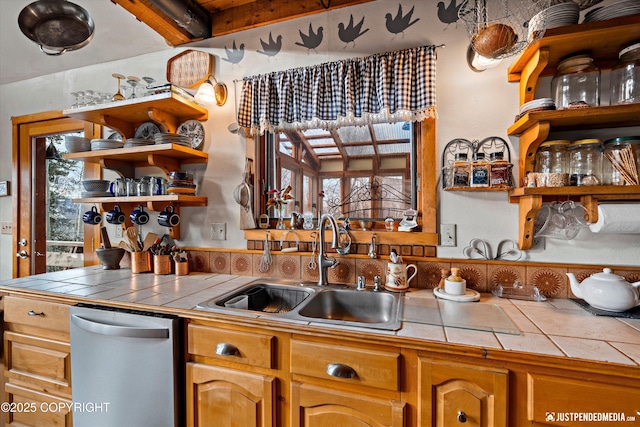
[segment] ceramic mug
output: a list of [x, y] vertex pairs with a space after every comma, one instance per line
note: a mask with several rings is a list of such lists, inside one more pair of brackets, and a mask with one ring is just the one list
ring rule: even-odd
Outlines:
[[120, 197], [127, 196], [127, 192], [126, 181], [124, 178], [118, 178], [116, 179], [110, 183], [109, 190], [112, 196], [116, 197]]
[[[387, 265], [387, 278], [385, 286], [386, 289], [392, 291], [404, 291], [408, 289], [410, 281], [417, 275], [417, 267], [413, 264], [406, 265], [399, 263], [393, 263], [389, 262]], [[413, 268], [413, 274], [407, 277], [407, 272], [409, 268]]]
[[102, 217], [95, 206], [93, 207], [92, 207], [90, 211], [85, 212], [83, 216], [83, 222], [90, 225], [95, 225], [99, 224], [102, 220]]
[[113, 209], [107, 212], [105, 217], [108, 223], [117, 225], [125, 222], [126, 217], [119, 206], [120, 205], [115, 205]]
[[158, 214], [158, 223], [163, 226], [168, 227], [175, 227], [179, 225], [180, 221], [180, 216], [174, 212], [174, 207], [170, 205], [166, 207], [163, 211]]
[[150, 218], [149, 219], [149, 214], [145, 212], [142, 205], [139, 205], [138, 208], [131, 212], [130, 216], [129, 217], [132, 222], [138, 225], [144, 225], [148, 223]]

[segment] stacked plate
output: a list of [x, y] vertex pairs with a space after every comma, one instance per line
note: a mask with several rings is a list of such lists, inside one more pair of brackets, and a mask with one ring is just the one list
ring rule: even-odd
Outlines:
[[540, 12], [533, 17], [529, 24], [529, 40], [534, 40], [542, 36], [544, 30], [569, 25], [578, 24], [580, 11], [580, 6], [576, 3], [572, 1], [568, 1], [554, 5]]
[[636, 0], [623, 0], [616, 3], [606, 6], [593, 9], [586, 14], [583, 22], [593, 22], [600, 21], [633, 15], [640, 14], [640, 1]]
[[139, 147], [139, 146], [154, 145], [155, 141], [151, 139], [128, 138], [124, 144], [124, 148]]
[[169, 180], [167, 188], [167, 194], [190, 194], [192, 195], [196, 193], [196, 186], [193, 180], [193, 176], [191, 173], [179, 172], [174, 171], [169, 173]]
[[108, 139], [91, 139], [91, 150], [93, 151], [102, 150], [106, 150], [122, 148], [124, 144], [124, 142], [116, 140]]
[[188, 136], [176, 134], [160, 132], [154, 135], [155, 143], [158, 144], [167, 144], [169, 143], [181, 145], [189, 147], [192, 145], [191, 140]]
[[81, 192], [81, 198], [106, 197], [110, 197], [114, 196], [109, 192], [91, 191], [83, 191], [85, 192]]
[[524, 104], [520, 108], [519, 115], [515, 118], [517, 120], [527, 113], [541, 111], [551, 110], [555, 110], [556, 108], [554, 100], [551, 98], [542, 98], [538, 99], [535, 99]]

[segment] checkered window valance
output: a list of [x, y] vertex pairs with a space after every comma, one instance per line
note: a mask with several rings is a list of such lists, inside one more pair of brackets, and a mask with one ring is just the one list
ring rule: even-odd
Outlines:
[[244, 78], [238, 114], [238, 122], [240, 126], [261, 134], [266, 130], [276, 132], [289, 129], [304, 130], [312, 128], [331, 129], [346, 125], [363, 125], [371, 123], [407, 121], [418, 121], [435, 116], [436, 103], [435, 78], [436, 46], [424, 46], [404, 50], [372, 55], [367, 57], [343, 60]]

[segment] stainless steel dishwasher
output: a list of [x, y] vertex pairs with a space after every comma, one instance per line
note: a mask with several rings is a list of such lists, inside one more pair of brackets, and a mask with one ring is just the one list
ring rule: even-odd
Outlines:
[[71, 374], [72, 380], [73, 420], [74, 427], [117, 427], [121, 426], [152, 427], [173, 427], [181, 425], [182, 414], [180, 408], [184, 406], [179, 400], [179, 387], [182, 382], [178, 335], [180, 331], [178, 316], [86, 304], [79, 304], [70, 308]]

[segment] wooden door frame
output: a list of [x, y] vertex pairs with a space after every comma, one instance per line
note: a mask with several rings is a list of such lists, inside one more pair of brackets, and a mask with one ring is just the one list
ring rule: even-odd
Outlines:
[[[16, 190], [12, 197], [13, 223], [13, 254], [17, 254], [21, 250], [26, 250], [30, 256], [24, 260], [14, 255], [12, 277], [16, 278], [31, 275], [34, 252], [33, 244], [34, 238], [31, 227], [31, 219], [33, 215], [32, 185], [35, 179], [32, 166], [35, 154], [32, 142], [33, 137], [82, 130], [87, 138], [96, 138], [100, 136], [101, 126], [64, 116], [60, 110], [12, 117], [12, 177]], [[99, 227], [84, 225], [84, 265], [94, 265], [98, 263], [95, 253], [96, 246], [100, 241]], [[84, 171], [84, 179], [100, 179], [102, 172], [99, 165], [86, 163]], [[27, 239], [27, 247], [23, 248], [18, 244], [21, 239]]]

